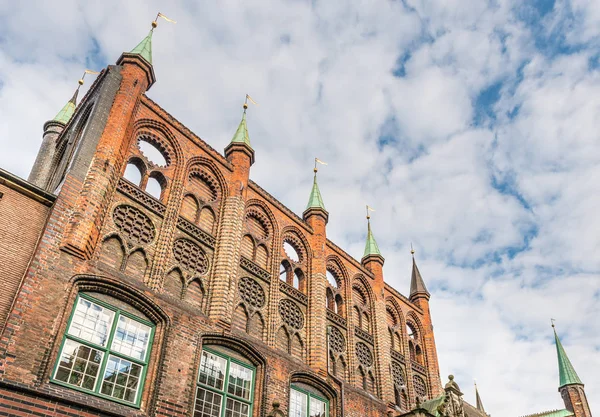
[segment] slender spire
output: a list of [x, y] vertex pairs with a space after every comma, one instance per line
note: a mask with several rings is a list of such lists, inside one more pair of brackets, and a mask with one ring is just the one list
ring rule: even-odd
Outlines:
[[476, 409], [485, 415], [486, 413], [481, 399], [479, 394], [478, 389], [476, 382], [475, 382], [476, 400]]
[[242, 118], [238, 127], [230, 143], [239, 143], [244, 144], [251, 148], [251, 147], [246, 120], [246, 113], [248, 106], [247, 101], [249, 96], [246, 96], [246, 100], [243, 106], [243, 113]]
[[314, 176], [313, 186], [312, 188], [309, 199], [306, 209], [316, 208], [326, 210], [324, 204], [317, 182], [317, 174], [318, 170], [317, 167], [317, 163], [326, 164], [315, 157]]
[[555, 328], [554, 321], [552, 318], [552, 326], [554, 333], [558, 359], [559, 372], [559, 376], [560, 382], [559, 388], [562, 388], [564, 386], [574, 384], [582, 384], [582, 383], [572, 365], [563, 347], [557, 334]]
[[152, 64], [152, 37], [153, 31], [156, 26], [156, 20], [152, 24], [152, 28], [146, 37], [134, 48], [131, 51], [132, 54], [138, 54], [143, 58], [150, 64]]
[[382, 256], [377, 243], [375, 239], [371, 230], [370, 220], [370, 216], [369, 211], [372, 210], [369, 206], [365, 206], [367, 207], [367, 216], [366, 216], [368, 224], [368, 231], [366, 243], [363, 258], [371, 255], [375, 255]]
[[415, 252], [411, 243], [412, 267], [411, 285], [410, 292], [410, 296], [421, 294], [425, 294], [428, 298], [430, 295], [427, 289], [424, 282], [416, 263], [414, 255]]
[[60, 123], [67, 124], [73, 115], [75, 111], [77, 105], [77, 101], [78, 93], [80, 88], [84, 83], [84, 79], [86, 74], [98, 74], [98, 72], [86, 69], [81, 77], [78, 81], [78, 86], [71, 98], [59, 112], [53, 120]]

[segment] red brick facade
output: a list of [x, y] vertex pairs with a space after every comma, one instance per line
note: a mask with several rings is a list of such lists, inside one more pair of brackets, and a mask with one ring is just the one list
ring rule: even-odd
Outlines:
[[[255, 368], [252, 416], [288, 415], [291, 384], [311, 390], [329, 403], [329, 415], [355, 417], [397, 415], [413, 407], [418, 399], [437, 397], [442, 391], [428, 299], [409, 300], [384, 283], [381, 257], [368, 257], [359, 263], [326, 237], [327, 212], [307, 211], [301, 219], [249, 179], [254, 154], [241, 144], [228, 147], [225, 158], [143, 94], [155, 80], [151, 66], [139, 56], [124, 53], [116, 66], [109, 66], [96, 81], [57, 140], [53, 168], [43, 187], [58, 195], [51, 208], [8, 192], [0, 202], [0, 228], [14, 222], [3, 214], [28, 212], [29, 224], [23, 228], [21, 248], [8, 248], [11, 261], [0, 265], [0, 273], [14, 290], [0, 299], [0, 323], [7, 321], [0, 338], [0, 415], [87, 416], [193, 416], [199, 365], [203, 346], [227, 353]], [[89, 294], [152, 323], [155, 328], [139, 406], [131, 406], [55, 383], [53, 373], [76, 298], [80, 294]], [[154, 163], [139, 149], [140, 140], [159, 148], [166, 161], [165, 167]], [[141, 177], [136, 185], [122, 177], [128, 163], [139, 168]], [[143, 190], [152, 181], [163, 187], [158, 199]], [[0, 248], [4, 250], [13, 238], [0, 235]], [[298, 259], [283, 250], [284, 241], [295, 249]], [[325, 276], [330, 272], [338, 283], [333, 286]], [[24, 276], [14, 302], [12, 296]], [[43, 237], [33, 253], [39, 234]]]

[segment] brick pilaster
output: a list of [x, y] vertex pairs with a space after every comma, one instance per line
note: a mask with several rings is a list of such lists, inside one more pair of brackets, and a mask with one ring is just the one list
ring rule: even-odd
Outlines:
[[591, 417], [591, 413], [584, 389], [584, 386], [579, 384], [572, 384], [574, 385], [569, 385], [559, 388], [562, 397], [565, 404], [565, 408], [574, 413], [574, 417]]
[[66, 126], [63, 123], [51, 120], [45, 123], [42, 143], [28, 179], [28, 181], [45, 190], [53, 167], [52, 164], [55, 156], [57, 139]]
[[373, 273], [374, 281], [372, 285], [374, 296], [374, 318], [373, 322], [374, 326], [373, 330], [375, 354], [376, 372], [376, 378], [379, 389], [379, 396], [386, 403], [394, 403], [395, 401], [390, 368], [391, 362], [391, 348], [388, 336], [386, 313], [384, 284], [383, 273], [383, 267], [384, 259], [379, 255], [370, 255], [362, 259], [363, 266]]
[[304, 219], [312, 228], [314, 232], [309, 238], [313, 256], [311, 263], [310, 280], [308, 290], [308, 318], [307, 322], [308, 356], [309, 366], [321, 376], [326, 377], [328, 372], [327, 365], [328, 358], [327, 345], [326, 293], [327, 280], [326, 275], [326, 256], [325, 252], [326, 234], [326, 226], [328, 218], [327, 211], [320, 209], [309, 209], [304, 214]]
[[425, 353], [428, 381], [431, 393], [433, 397], [439, 396], [443, 391], [442, 383], [440, 377], [439, 366], [433, 328], [429, 306], [429, 301], [428, 296], [420, 295], [411, 297], [411, 301], [423, 310], [423, 316], [421, 317], [423, 330], [423, 341]]
[[148, 76], [148, 63], [137, 55], [124, 54], [119, 61], [122, 66], [121, 72], [122, 80], [113, 102], [106, 125], [100, 138], [96, 149], [81, 185], [80, 191], [73, 205], [73, 210], [62, 246], [64, 250], [83, 259], [90, 259], [96, 245], [111, 196], [121, 175], [124, 161], [132, 139], [133, 116], [138, 108], [141, 96], [145, 93], [152, 80]]

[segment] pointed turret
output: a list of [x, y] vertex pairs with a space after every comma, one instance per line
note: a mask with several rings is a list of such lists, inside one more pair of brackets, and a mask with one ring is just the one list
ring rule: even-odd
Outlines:
[[564, 349], [556, 332], [554, 325], [553, 326], [554, 333], [558, 359], [559, 373], [559, 389], [567, 385], [576, 384], [582, 384], [582, 383], [572, 365]]
[[255, 162], [255, 152], [251, 146], [248, 131], [246, 120], [246, 114], [248, 106], [248, 95], [246, 95], [246, 100], [243, 105], [243, 113], [242, 118], [234, 135], [230, 143], [225, 149], [225, 155], [230, 161], [235, 152], [245, 154], [248, 159], [249, 157], [249, 167]]
[[52, 120], [66, 125], [69, 121], [73, 115], [75, 111], [77, 103], [76, 104], [79, 88], [79, 86], [75, 91], [72, 97]]
[[320, 216], [324, 219], [326, 226], [328, 219], [328, 213], [325, 208], [323, 200], [318, 186], [317, 179], [317, 163], [326, 164], [315, 157], [315, 165], [313, 170], [314, 174], [313, 184], [309, 198], [309, 200], [303, 215], [304, 220], [308, 222], [311, 216], [316, 214]]
[[487, 415], [484, 408], [481, 398], [479, 394], [477, 385], [475, 382], [476, 400], [476, 406], [477, 410], [481, 412], [482, 414]]
[[152, 38], [154, 26], [154, 21], [153, 26], [148, 34], [136, 47], [131, 50], [130, 54], [137, 54], [144, 58], [150, 64], [152, 64]]
[[414, 251], [411, 247], [412, 261], [412, 273], [411, 277], [410, 298], [411, 300], [418, 296], [423, 296], [428, 299], [430, 298], [430, 294], [427, 289], [417, 266], [414, 255]]
[[370, 217], [369, 211], [372, 210], [369, 206], [366, 207], [367, 211], [367, 235], [363, 257], [360, 262], [364, 265], [367, 265], [370, 260], [377, 260], [383, 266], [384, 260], [377, 243], [371, 230]]
[[560, 392], [565, 405], [566, 409], [573, 413], [574, 417], [591, 417], [591, 413], [583, 385], [568, 357], [557, 334], [555, 326], [552, 319], [552, 324], [555, 340], [558, 360], [559, 374], [559, 386], [558, 391]]

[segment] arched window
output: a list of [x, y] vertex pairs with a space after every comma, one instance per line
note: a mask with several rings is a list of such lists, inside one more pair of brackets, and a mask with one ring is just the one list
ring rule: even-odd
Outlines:
[[131, 162], [127, 164], [123, 177], [129, 181], [137, 186], [139, 186], [141, 182], [143, 176], [142, 171], [137, 164]]
[[50, 380], [57, 384], [82, 390], [91, 394], [134, 405], [139, 405], [143, 388], [145, 375], [149, 360], [155, 326], [139, 313], [127, 306], [117, 307], [106, 302], [111, 300], [102, 300], [81, 292], [77, 297], [62, 344], [58, 360]]
[[326, 277], [330, 286], [333, 288], [337, 289], [339, 287], [338, 282], [335, 276], [328, 270], [326, 272]]
[[333, 262], [327, 266], [326, 272], [328, 297], [327, 308], [340, 316], [345, 317], [343, 305], [342, 288], [341, 282], [342, 284], [341, 274], [337, 265]]
[[204, 347], [201, 356], [200, 368], [198, 373], [194, 411], [194, 417], [230, 416], [235, 417], [247, 417], [252, 416], [254, 383], [256, 368], [248, 363], [210, 347]]
[[329, 417], [329, 401], [319, 392], [313, 388], [304, 384], [292, 384], [290, 391], [290, 396], [289, 417]]
[[152, 177], [150, 178], [148, 178], [148, 179], [145, 191], [149, 194], [151, 195], [158, 200], [162, 199], [161, 198], [163, 189], [160, 183], [156, 178]]
[[[307, 268], [307, 261], [306, 250], [298, 236], [294, 234], [288, 234], [283, 240], [281, 248], [282, 260], [282, 264], [286, 270], [286, 283], [291, 286], [304, 293], [306, 293], [306, 277], [304, 272]], [[282, 273], [284, 269], [280, 268], [280, 273]]]
[[418, 338], [418, 334], [413, 324], [411, 323], [407, 323], [406, 328], [407, 334], [409, 338], [410, 339], [415, 340]]
[[150, 142], [145, 138], [141, 138], [138, 142], [138, 146], [141, 152], [151, 164], [161, 167], [167, 167], [167, 160], [165, 156], [161, 150], [154, 144]]

